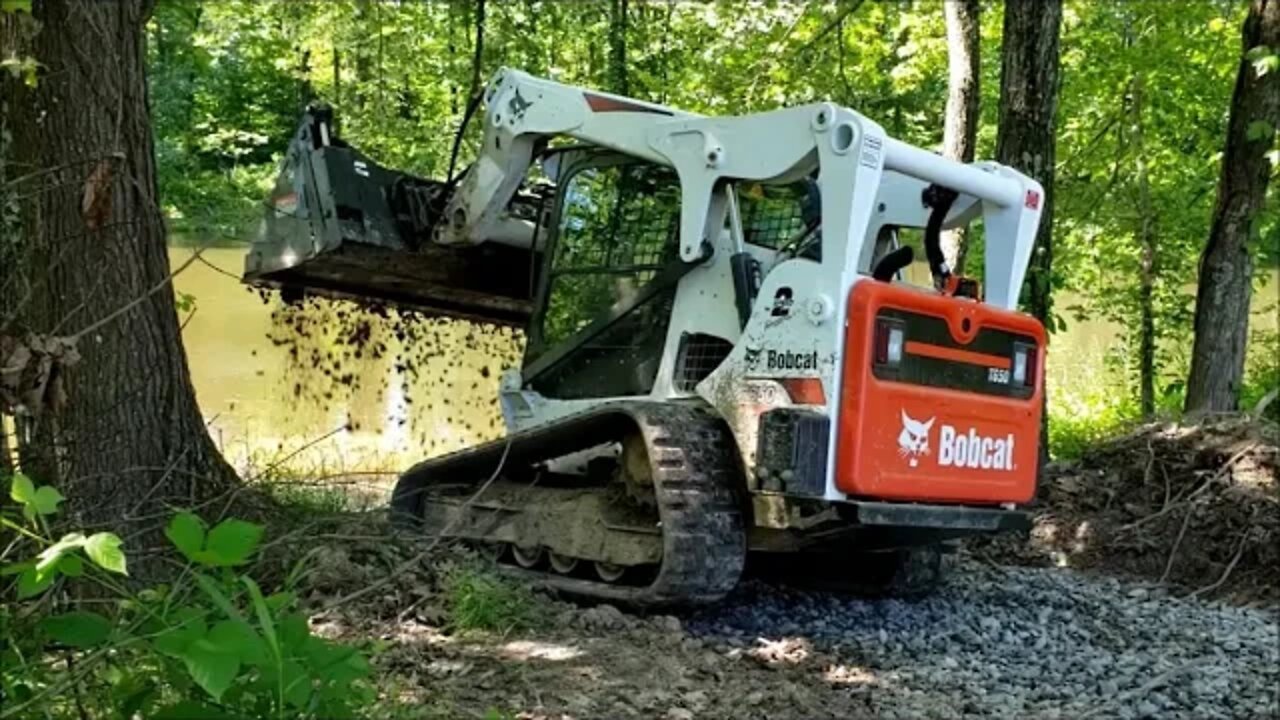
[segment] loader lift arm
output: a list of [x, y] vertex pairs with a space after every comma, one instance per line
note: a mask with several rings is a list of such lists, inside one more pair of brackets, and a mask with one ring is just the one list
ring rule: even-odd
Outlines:
[[547, 199], [519, 192], [538, 149], [556, 137], [567, 137], [676, 170], [681, 182], [680, 258], [691, 264], [707, 259], [708, 241], [724, 227], [727, 208], [717, 190], [726, 181], [749, 180], [784, 183], [817, 174], [826, 254], [849, 274], [870, 274], [875, 242], [867, 242], [867, 224], [875, 194], [883, 173], [894, 172], [923, 190], [934, 184], [960, 193], [946, 219], [950, 226], [982, 213], [993, 238], [1001, 245], [986, 254], [986, 301], [1004, 308], [1015, 308], [1038, 222], [1041, 190], [1033, 180], [995, 163], [964, 165], [895, 140], [867, 117], [827, 102], [744, 116], [715, 118], [545, 80], [504, 67], [487, 84], [482, 146], [476, 159], [456, 184], [424, 179], [381, 166], [335, 137], [331, 111], [324, 107], [309, 109], [292, 141], [259, 233], [246, 259], [245, 280], [250, 284], [405, 305], [435, 314], [519, 326], [531, 318], [540, 267], [540, 223]]
[[[526, 247], [537, 247], [534, 224], [527, 222], [524, 234], [512, 233], [507, 209], [534, 159], [534, 149], [551, 138], [562, 135], [675, 169], [682, 183], [681, 258], [690, 263], [705, 259], [707, 239], [724, 225], [724, 217], [713, 210], [715, 189], [726, 179], [784, 182], [816, 173], [824, 191], [822, 217], [830, 218], [824, 236], [848, 239], [834, 246], [854, 251], [845, 261], [850, 272], [870, 273], [872, 243], [863, 242], [865, 229], [840, 222], [854, 219], [854, 183], [878, 185], [880, 172], [893, 171], [921, 182], [921, 190], [935, 185], [958, 194], [948, 221], [980, 213], [1006, 246], [986, 255], [987, 300], [1006, 309], [1015, 307], [1038, 225], [1042, 192], [1036, 181], [995, 163], [964, 165], [889, 137], [874, 122], [829, 102], [732, 118], [710, 118], [658, 105], [536, 78], [506, 67], [496, 73], [486, 88], [483, 142], [478, 157], [450, 195], [433, 239], [441, 245], [475, 245], [496, 238]], [[825, 169], [823, 161], [848, 160], [844, 168]], [[828, 148], [815, 138], [815, 130], [827, 134]], [[873, 193], [860, 193], [870, 203]], [[858, 177], [859, 169], [873, 173]]]

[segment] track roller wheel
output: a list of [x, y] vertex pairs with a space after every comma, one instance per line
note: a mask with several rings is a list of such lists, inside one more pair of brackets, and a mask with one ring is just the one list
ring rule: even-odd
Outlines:
[[540, 565], [546, 553], [543, 548], [539, 547], [531, 548], [523, 548], [513, 544], [511, 547], [513, 557], [518, 565], [526, 569], [530, 569]]
[[593, 563], [595, 571], [598, 577], [607, 582], [616, 582], [622, 578], [625, 573], [627, 568], [625, 566], [604, 562], [597, 561]]
[[549, 563], [552, 569], [559, 573], [567, 575], [573, 573], [579, 564], [579, 559], [568, 556], [559, 554], [551, 551], [548, 555]]

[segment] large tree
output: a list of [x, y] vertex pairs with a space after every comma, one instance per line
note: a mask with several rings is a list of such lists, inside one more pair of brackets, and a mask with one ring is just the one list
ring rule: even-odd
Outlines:
[[1243, 54], [1237, 71], [1211, 229], [1200, 262], [1194, 329], [1194, 341], [1185, 404], [1188, 413], [1236, 410], [1244, 369], [1253, 268], [1249, 241], [1262, 208], [1272, 167], [1267, 157], [1280, 121], [1280, 20], [1280, 0], [1251, 0], [1242, 35]]
[[[1032, 314], [1052, 328], [1052, 243], [1056, 141], [1056, 118], [1059, 84], [1059, 43], [1062, 9], [1062, 0], [1006, 0], [1004, 15], [1000, 99], [996, 155], [998, 161], [1023, 171], [1040, 182], [1045, 192], [1042, 215], [1028, 274], [1028, 306]], [[1041, 442], [1042, 459], [1048, 457], [1047, 412], [1042, 415]]]
[[[980, 80], [980, 5], [978, 0], [953, 0], [944, 3], [948, 62], [948, 93], [945, 111], [943, 152], [946, 157], [967, 163], [974, 161], [979, 120]], [[967, 248], [967, 231], [954, 229], [943, 234], [941, 244], [947, 262], [954, 271], [962, 274]]]
[[0, 81], [4, 121], [12, 137], [3, 180], [17, 192], [19, 216], [20, 267], [5, 269], [23, 274], [25, 290], [0, 319], [0, 335], [32, 345], [54, 337], [53, 351], [74, 344], [76, 352], [60, 352], [54, 361], [66, 361], [50, 406], [27, 407], [31, 429], [23, 454], [28, 469], [62, 488], [82, 525], [126, 523], [164, 512], [166, 504], [195, 505], [231, 489], [236, 478], [209, 437], [196, 403], [175, 309], [164, 226], [159, 205], [145, 72], [144, 26], [152, 8], [147, 0], [34, 0], [34, 23], [12, 15], [3, 20], [6, 45], [42, 64], [34, 84], [7, 77]]

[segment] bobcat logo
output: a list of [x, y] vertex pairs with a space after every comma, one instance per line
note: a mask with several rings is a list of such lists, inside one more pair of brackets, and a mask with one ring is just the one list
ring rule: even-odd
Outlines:
[[904, 409], [901, 413], [903, 428], [898, 438], [899, 448], [898, 452], [901, 457], [908, 458], [909, 466], [917, 467], [919, 456], [929, 454], [928, 434], [936, 418], [932, 416], [929, 420], [922, 422], [914, 419], [907, 415]]

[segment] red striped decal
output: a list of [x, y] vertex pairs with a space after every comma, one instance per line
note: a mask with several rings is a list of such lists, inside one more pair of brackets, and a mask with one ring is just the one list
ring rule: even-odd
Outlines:
[[618, 99], [583, 92], [588, 105], [593, 112], [603, 113], [608, 112], [638, 112], [665, 115], [672, 115], [667, 111]]
[[995, 368], [1010, 369], [1012, 362], [1010, 358], [1006, 357], [940, 346], [916, 341], [906, 341], [904, 348], [906, 353], [914, 355]]

